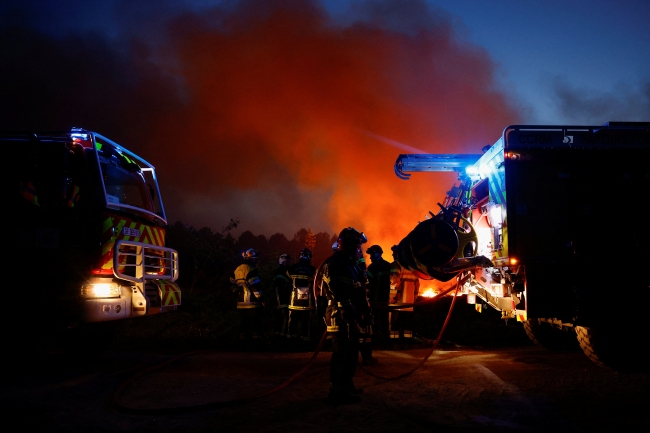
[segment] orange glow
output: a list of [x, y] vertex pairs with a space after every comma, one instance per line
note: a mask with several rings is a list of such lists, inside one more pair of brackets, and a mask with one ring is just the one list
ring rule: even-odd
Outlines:
[[234, 10], [183, 16], [172, 23], [170, 42], [159, 55], [174, 65], [173, 74], [180, 76], [189, 96], [182, 109], [151, 122], [157, 126], [145, 134], [151, 147], [141, 152], [152, 156], [166, 184], [174, 187], [165, 197], [180, 220], [209, 225], [238, 216], [247, 229], [269, 235], [287, 225], [337, 232], [348, 225], [366, 233], [370, 244], [379, 244], [387, 253], [430, 211], [438, 212], [437, 204], [457, 179], [454, 173], [417, 174], [409, 181], [398, 180], [392, 169], [398, 154], [413, 152], [403, 144], [431, 153], [474, 153], [500, 133], [504, 125], [516, 123], [518, 115], [505, 96], [494, 89], [494, 64], [483, 49], [456, 41], [452, 25], [423, 6], [413, 21], [428, 20], [428, 26], [411, 35], [369, 23], [345, 28], [334, 24], [326, 13], [312, 2], [268, 2], [260, 0]]
[[431, 298], [435, 297], [437, 294], [438, 293], [434, 292], [433, 288], [429, 288], [424, 291], [424, 292], [419, 295], [423, 297]]
[[516, 258], [510, 258], [509, 260], [509, 264], [512, 265], [517, 265], [518, 263], [518, 259]]

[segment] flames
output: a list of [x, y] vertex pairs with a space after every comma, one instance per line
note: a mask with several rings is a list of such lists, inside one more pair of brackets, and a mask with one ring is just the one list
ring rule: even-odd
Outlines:
[[431, 298], [436, 297], [437, 293], [433, 288], [429, 288], [424, 291], [425, 292], [420, 293], [421, 298], [422, 297]]

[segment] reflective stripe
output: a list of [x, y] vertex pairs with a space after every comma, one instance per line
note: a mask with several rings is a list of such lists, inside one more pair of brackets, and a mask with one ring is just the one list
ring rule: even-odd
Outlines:
[[179, 287], [174, 283], [163, 281], [159, 281], [158, 285], [161, 292], [162, 306], [168, 306], [181, 305], [181, 291]]
[[37, 206], [41, 206], [40, 205], [36, 191], [31, 181], [28, 182], [26, 187], [22, 181], [21, 182], [20, 191], [22, 196], [30, 202]]
[[69, 207], [74, 207], [77, 203], [79, 199], [79, 193], [80, 189], [77, 185], [73, 185], [72, 189], [72, 193], [70, 199], [65, 204]]
[[247, 302], [238, 302], [237, 305], [237, 309], [250, 309], [257, 308], [261, 307], [261, 305], [257, 303]]

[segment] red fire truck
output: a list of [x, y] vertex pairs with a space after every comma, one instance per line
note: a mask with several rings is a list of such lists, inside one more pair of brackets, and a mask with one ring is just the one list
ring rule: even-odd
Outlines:
[[648, 365], [645, 347], [650, 341], [642, 306], [650, 287], [650, 235], [645, 219], [650, 188], [650, 122], [611, 122], [600, 126], [558, 126], [514, 125], [506, 127], [499, 139], [480, 154], [408, 154], [398, 155], [394, 170], [400, 179], [409, 179], [407, 172], [452, 171], [458, 173], [457, 183], [448, 191], [443, 203], [400, 242], [397, 257], [399, 263], [415, 272], [421, 279], [450, 282], [462, 272], [470, 275], [462, 290], [469, 302], [489, 306], [501, 312], [503, 318], [522, 321], [527, 334], [535, 343], [551, 348], [565, 347], [568, 337], [578, 343], [588, 357], [597, 364], [618, 370], [633, 369]]
[[181, 304], [181, 292], [176, 282], [179, 273], [177, 252], [164, 246], [167, 222], [154, 166], [122, 146], [95, 132], [74, 128], [70, 131], [51, 133], [0, 133], [3, 150], [10, 152], [11, 189], [5, 191], [10, 243], [7, 269], [17, 277], [13, 289], [5, 291], [11, 324], [16, 327], [38, 318], [49, 326], [111, 321], [174, 311]]

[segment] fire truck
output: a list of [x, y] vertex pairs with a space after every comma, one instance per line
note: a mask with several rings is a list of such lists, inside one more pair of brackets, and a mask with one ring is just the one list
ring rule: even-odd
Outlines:
[[550, 349], [567, 348], [567, 342], [573, 342], [596, 364], [619, 371], [638, 369], [649, 364], [644, 346], [650, 343], [643, 305], [650, 288], [650, 235], [645, 219], [650, 188], [650, 122], [610, 122], [599, 126], [512, 125], [505, 128], [500, 138], [492, 145], [484, 146], [478, 154], [401, 154], [393, 167], [399, 179], [409, 179], [409, 172], [456, 172], [458, 178], [442, 202], [399, 243], [395, 259], [421, 278], [440, 284], [462, 280], [461, 294], [478, 308], [486, 305], [501, 312], [502, 318], [519, 320], [532, 341]]
[[177, 251], [165, 246], [167, 222], [154, 166], [129, 150], [98, 133], [72, 127], [70, 131], [50, 133], [1, 133], [0, 138], [4, 152], [9, 152], [11, 187], [5, 190], [5, 207], [9, 221], [5, 227], [11, 241], [6, 255], [9, 266], [4, 268], [17, 277], [9, 290], [5, 290], [5, 312], [12, 312], [5, 316], [14, 329], [37, 321], [53, 327], [60, 325], [71, 327], [78, 324], [113, 321], [174, 311], [181, 305], [181, 291], [175, 282], [179, 275]]

